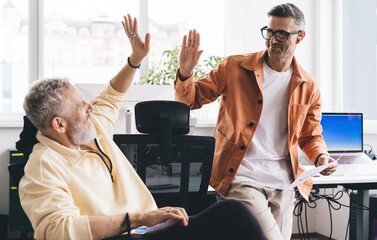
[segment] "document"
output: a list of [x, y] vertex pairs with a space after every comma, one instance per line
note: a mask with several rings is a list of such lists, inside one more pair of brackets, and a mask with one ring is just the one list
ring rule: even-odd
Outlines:
[[336, 163], [339, 158], [336, 161], [317, 167], [314, 168], [306, 171], [304, 172], [293, 182], [291, 184], [289, 187], [291, 189], [292, 189], [302, 183], [311, 178], [315, 175], [318, 174], [325, 169]]
[[166, 221], [155, 225], [151, 227], [144, 226], [134, 229], [131, 231], [131, 235], [134, 236], [148, 234], [153, 234], [153, 233], [161, 231], [167, 228], [169, 228], [175, 225], [179, 224], [179, 221], [172, 219], [170, 219]]

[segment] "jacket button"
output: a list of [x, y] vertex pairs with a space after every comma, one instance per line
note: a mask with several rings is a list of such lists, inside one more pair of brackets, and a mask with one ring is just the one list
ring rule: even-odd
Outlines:
[[263, 101], [262, 100], [258, 100], [258, 104], [262, 104]]
[[231, 168], [229, 170], [230, 173], [233, 173], [235, 171], [233, 170], [235, 169]]
[[245, 146], [243, 145], [239, 148], [242, 150], [246, 149], [245, 148]]
[[249, 124], [250, 127], [253, 127], [255, 125], [253, 124], [255, 123], [251, 122]]

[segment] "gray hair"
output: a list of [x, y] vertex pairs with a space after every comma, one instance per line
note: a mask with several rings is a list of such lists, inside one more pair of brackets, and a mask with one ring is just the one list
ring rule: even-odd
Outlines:
[[282, 4], [275, 6], [267, 13], [268, 17], [274, 16], [277, 17], [290, 17], [294, 18], [297, 25], [300, 26], [301, 30], [303, 30], [305, 26], [305, 20], [303, 12], [296, 6], [294, 4], [290, 3], [284, 3], [286, 4]]
[[44, 79], [38, 81], [34, 83], [29, 92], [25, 97], [23, 107], [27, 116], [30, 120], [38, 129], [42, 131], [47, 129], [50, 127], [50, 123], [53, 118], [57, 116], [65, 116], [67, 109], [66, 107], [67, 103], [67, 99], [62, 96], [60, 90], [64, 87], [69, 87], [73, 85], [66, 79]]

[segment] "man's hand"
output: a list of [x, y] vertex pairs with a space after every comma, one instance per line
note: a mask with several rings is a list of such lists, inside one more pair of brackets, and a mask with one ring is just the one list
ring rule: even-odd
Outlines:
[[200, 42], [200, 34], [196, 32], [195, 28], [194, 30], [189, 30], [188, 38], [186, 34], [183, 39], [182, 45], [182, 49], [180, 55], [180, 78], [185, 79], [186, 79], [192, 74], [195, 67], [198, 63], [201, 55], [203, 52], [203, 50], [199, 50]]
[[321, 155], [317, 163], [317, 167], [324, 165], [331, 162], [336, 162], [330, 166], [322, 171], [321, 174], [327, 176], [331, 174], [336, 171], [338, 164], [335, 159], [334, 159], [327, 155]]
[[142, 213], [139, 217], [141, 223], [146, 226], [153, 226], [160, 223], [165, 222], [165, 221], [170, 219], [177, 220], [181, 225], [186, 226], [188, 225], [188, 216], [184, 208], [174, 207], [164, 207], [150, 212]]
[[148, 53], [150, 49], [150, 34], [148, 33], [146, 34], [144, 42], [141, 38], [138, 33], [138, 25], [137, 20], [136, 18], [132, 19], [131, 15], [127, 13], [127, 16], [124, 16], [124, 22], [122, 22], [123, 27], [127, 36], [129, 39], [132, 49], [132, 53], [130, 57], [130, 61], [133, 66], [138, 66], [144, 58]]
[[[130, 221], [132, 230], [141, 226], [148, 226], [150, 227], [163, 222], [170, 219], [177, 220], [181, 225], [186, 226], [188, 225], [188, 216], [184, 208], [174, 207], [165, 207], [153, 211], [142, 213], [129, 213]], [[118, 214], [120, 215], [106, 216], [89, 216], [89, 221], [91, 233], [94, 240], [106, 238], [118, 235], [128, 230], [126, 224], [124, 224], [125, 214]]]

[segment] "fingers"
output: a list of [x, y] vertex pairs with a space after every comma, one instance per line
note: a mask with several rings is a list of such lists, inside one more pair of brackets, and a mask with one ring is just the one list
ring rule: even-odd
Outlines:
[[332, 167], [332, 166], [322, 171], [321, 174], [326, 176], [330, 175], [336, 171], [336, 167]]
[[177, 207], [171, 208], [173, 207], [169, 207], [165, 210], [168, 211], [169, 218], [172, 219], [179, 220], [181, 225], [186, 226], [188, 225], [188, 216], [185, 210], [185, 209]]
[[130, 32], [128, 20], [125, 15], [124, 17], [124, 21], [122, 21], [122, 24], [126, 34], [129, 39], [130, 36]]
[[184, 35], [182, 43], [182, 49], [186, 48], [187, 35]]
[[330, 163], [332, 162], [333, 164], [321, 172], [321, 174], [327, 176], [335, 172], [338, 165], [338, 162], [334, 159], [330, 157], [326, 157], [328, 156], [324, 157], [323, 158], [322, 160], [320, 156], [321, 164], [319, 165], [324, 165], [328, 163]]
[[200, 34], [195, 32], [197, 31], [195, 30], [194, 29], [195, 33], [194, 39], [195, 39], [194, 43], [193, 47], [194, 46], [196, 51], [198, 51], [198, 50], [200, 46]]
[[188, 47], [192, 47], [198, 49], [200, 45], [200, 35], [201, 34], [197, 33], [196, 29], [189, 31], [188, 35], [184, 35], [182, 43], [182, 48]]
[[128, 37], [131, 37], [131, 33], [138, 33], [138, 23], [137, 18], [132, 19], [131, 15], [129, 14], [126, 15], [128, 16], [124, 16], [124, 22], [122, 22], [123, 27]]
[[149, 52], [150, 48], [150, 42], [151, 36], [148, 32], [145, 37], [144, 49], [148, 52]]
[[133, 27], [132, 18], [130, 14], [127, 14], [127, 20], [129, 21], [127, 21], [129, 32], [130, 30], [130, 34], [133, 30]]
[[134, 18], [133, 32], [136, 33], [138, 33], [138, 23], [137, 18]]
[[199, 59], [203, 52], [203, 50], [200, 50], [197, 54], [197, 59]]
[[183, 224], [181, 225], [186, 226], [188, 225], [188, 221], [189, 217], [188, 217], [187, 213], [184, 208], [178, 208], [178, 212], [179, 210], [181, 217], [182, 215], [184, 219], [183, 220]]
[[196, 46], [197, 34], [196, 29], [194, 29], [192, 33], [191, 40], [191, 46], [194, 47]]
[[192, 36], [192, 30], [190, 30], [189, 33], [187, 43], [187, 47], [190, 47], [191, 46]]

